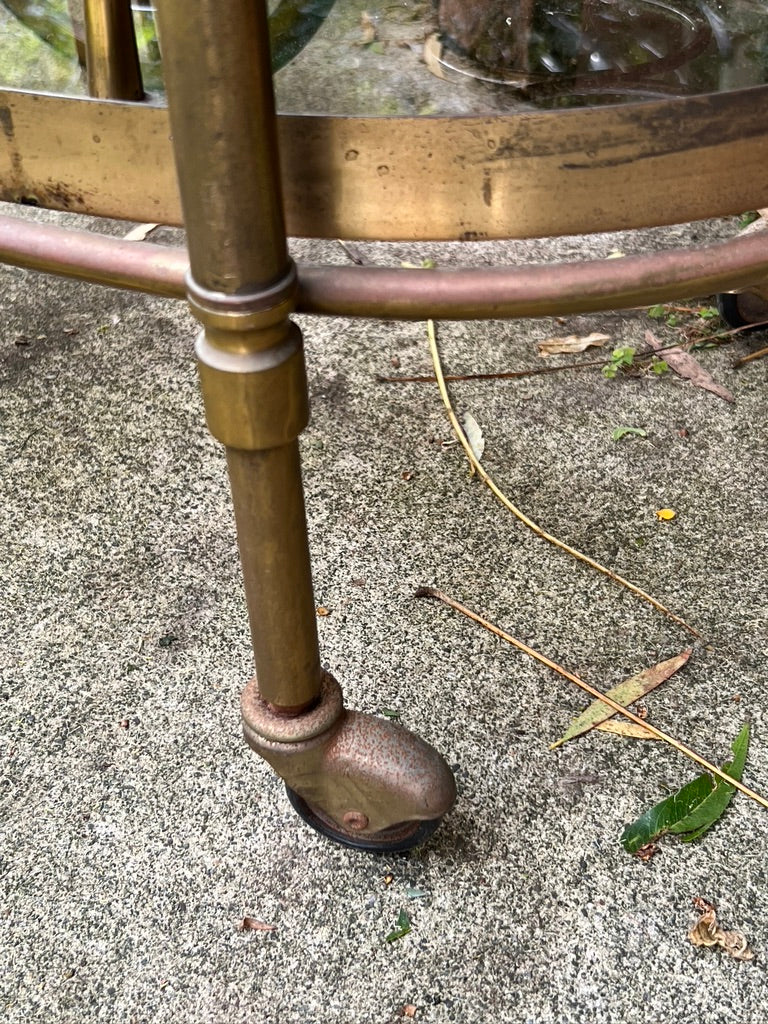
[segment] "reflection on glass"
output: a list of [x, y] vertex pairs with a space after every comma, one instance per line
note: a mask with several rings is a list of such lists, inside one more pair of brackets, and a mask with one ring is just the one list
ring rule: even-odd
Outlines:
[[[733, 89], [764, 83], [768, 78], [768, 0], [474, 0], [292, 0], [271, 0], [269, 7], [275, 81], [279, 108], [285, 111], [360, 114], [463, 114], [629, 101]], [[85, 92], [82, 0], [0, 0], [0, 81], [14, 87], [81, 93]], [[162, 58], [151, 0], [133, 0], [134, 23], [146, 89], [152, 98], [162, 97]]]

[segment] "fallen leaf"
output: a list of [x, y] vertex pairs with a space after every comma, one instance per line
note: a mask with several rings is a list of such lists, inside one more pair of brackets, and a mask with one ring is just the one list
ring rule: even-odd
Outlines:
[[238, 930], [245, 931], [273, 932], [277, 929], [275, 925], [266, 923], [254, 918], [245, 916], [238, 926]]
[[484, 453], [485, 443], [481, 428], [475, 419], [469, 412], [465, 412], [461, 417], [460, 422], [463, 432], [476, 460], [480, 462]]
[[330, 611], [327, 607], [320, 605], [322, 606], [317, 606], [316, 610], [316, 614], [320, 617], [326, 617], [330, 615]]
[[417, 1011], [417, 1007], [412, 1004], [405, 1004], [402, 1009], [402, 1013], [403, 1017], [410, 1018], [415, 1018]]
[[160, 226], [158, 223], [147, 223], [137, 225], [126, 233], [123, 237], [124, 240], [131, 241], [143, 241], [156, 229]]
[[658, 351], [664, 348], [664, 360], [673, 371], [679, 376], [690, 381], [696, 386], [709, 391], [724, 400], [731, 403], [735, 401], [734, 397], [730, 391], [722, 385], [715, 381], [711, 374], [699, 364], [697, 360], [689, 353], [678, 347], [666, 349], [661, 341], [648, 329], [645, 333], [645, 340], [654, 350]]
[[411, 922], [409, 917], [405, 910], [401, 909], [394, 929], [385, 937], [385, 942], [395, 942], [411, 932]]
[[605, 721], [596, 726], [598, 730], [628, 738], [647, 740], [657, 740], [658, 736], [645, 727], [639, 724], [628, 720], [616, 718]]
[[611, 340], [609, 335], [601, 333], [592, 333], [586, 336], [571, 335], [563, 337], [554, 337], [537, 343], [539, 355], [543, 357], [556, 354], [570, 354], [583, 352], [590, 347], [599, 347]]
[[[735, 787], [705, 772], [648, 810], [632, 823], [626, 826], [621, 837], [622, 846], [630, 853], [634, 853], [643, 846], [665, 833], [678, 834], [683, 842], [691, 842], [701, 837], [721, 816], [729, 804], [735, 791]], [[722, 766], [722, 770], [732, 778], [740, 781], [747, 755], [749, 739], [749, 725], [747, 722], [732, 745], [733, 759]]]
[[655, 514], [657, 518], [662, 521], [670, 521], [676, 517], [676, 513], [673, 509], [669, 508], [664, 508], [657, 510]]
[[641, 428], [626, 426], [621, 426], [614, 429], [611, 436], [613, 441], [617, 441], [628, 435], [638, 436], [642, 438], [647, 438], [647, 431]]
[[660, 852], [660, 847], [655, 842], [650, 842], [638, 850], [634, 855], [644, 863], [648, 863], [656, 854]]
[[446, 76], [442, 60], [442, 41], [439, 33], [433, 33], [425, 39], [422, 56], [423, 60], [429, 71], [439, 79], [445, 79]]
[[700, 913], [699, 919], [688, 934], [688, 939], [696, 947], [719, 947], [734, 959], [745, 960], [750, 960], [754, 959], [754, 953], [749, 949], [746, 938], [740, 931], [725, 931], [717, 923], [715, 908], [712, 904], [700, 897], [696, 897], [693, 901], [695, 907]]
[[[690, 647], [677, 656], [660, 663], [633, 676], [609, 690], [606, 695], [625, 707], [644, 696], [671, 676], [687, 662], [691, 653]], [[613, 717], [617, 712], [600, 700], [596, 700], [580, 715], [571, 724], [564, 735], [554, 743], [550, 745], [550, 749], [554, 749]]]
[[399, 721], [401, 717], [401, 713], [399, 710], [390, 708], [381, 708], [377, 710], [379, 714], [388, 719]]

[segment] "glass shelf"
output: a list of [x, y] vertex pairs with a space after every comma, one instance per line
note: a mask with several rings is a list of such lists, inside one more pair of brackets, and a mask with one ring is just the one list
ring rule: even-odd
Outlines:
[[[277, 101], [280, 112], [365, 116], [494, 115], [529, 110], [627, 103], [735, 90], [768, 82], [768, 0], [677, 0], [491, 0], [274, 0], [270, 5]], [[10, 88], [85, 96], [82, 0], [0, 0], [0, 85]], [[150, 100], [163, 102], [162, 63], [152, 4], [138, 0], [132, 6], [145, 86]]]

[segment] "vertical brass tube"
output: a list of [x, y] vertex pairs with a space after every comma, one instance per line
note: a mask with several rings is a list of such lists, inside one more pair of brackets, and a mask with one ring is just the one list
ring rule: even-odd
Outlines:
[[226, 445], [260, 697], [283, 712], [299, 712], [318, 700], [322, 682], [297, 438], [307, 424], [308, 408], [301, 334], [288, 317], [295, 307], [297, 288], [295, 269], [287, 251], [281, 194], [266, 5], [264, 0], [158, 0], [158, 19], [178, 179], [189, 249], [190, 269], [187, 284], [192, 310], [205, 328], [196, 346], [207, 421], [213, 435]]
[[320, 679], [320, 671], [315, 608], [312, 589], [304, 504], [297, 442], [261, 451], [227, 450], [227, 457], [255, 658], [261, 696], [277, 707], [297, 709], [297, 705], [309, 704], [316, 695], [312, 685], [305, 694], [296, 681]]
[[132, 101], [139, 101], [145, 98], [134, 31], [130, 0], [84, 0], [84, 8], [86, 43], [86, 63], [89, 93], [93, 98]]
[[229, 294], [259, 290], [283, 277], [289, 268], [283, 213], [265, 0], [158, 0], [157, 14], [185, 225], [188, 237], [192, 278], [202, 288]]

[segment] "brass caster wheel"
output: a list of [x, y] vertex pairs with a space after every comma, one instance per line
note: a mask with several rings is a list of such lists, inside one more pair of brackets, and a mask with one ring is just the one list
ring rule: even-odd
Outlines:
[[403, 852], [410, 850], [424, 843], [438, 828], [442, 820], [442, 816], [433, 819], [404, 822], [372, 835], [356, 835], [353, 830], [347, 831], [341, 830], [338, 825], [319, 812], [311, 808], [302, 797], [286, 785], [286, 793], [291, 804], [301, 819], [319, 834], [343, 846], [368, 852], [384, 853]]
[[749, 334], [756, 331], [764, 331], [768, 329], [764, 323], [768, 318], [768, 302], [761, 296], [748, 291], [739, 293], [730, 292], [717, 295], [717, 306], [719, 314], [729, 328], [744, 328], [741, 334]]

